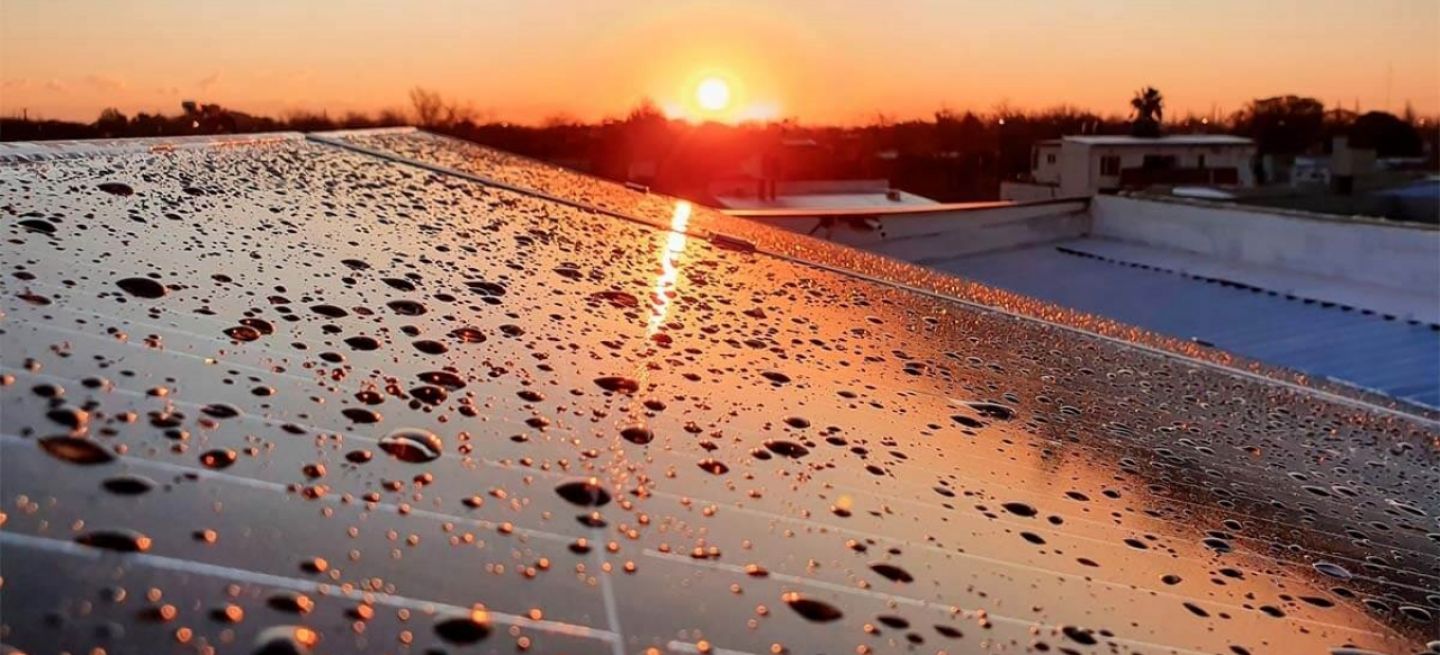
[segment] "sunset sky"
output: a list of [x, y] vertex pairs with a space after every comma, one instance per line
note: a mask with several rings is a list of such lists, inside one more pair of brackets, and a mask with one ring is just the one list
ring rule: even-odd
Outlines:
[[546, 2], [249, 0], [245, 2], [6, 0], [0, 2], [0, 114], [92, 121], [102, 108], [176, 113], [181, 99], [194, 99], [267, 115], [302, 109], [337, 112], [408, 107], [407, 90], [420, 85], [466, 103], [491, 118], [532, 123], [560, 114], [586, 121], [621, 114], [647, 96], [674, 114], [694, 116], [694, 88], [709, 77], [722, 77], [731, 87], [726, 119], [792, 117], [813, 123], [865, 121], [879, 112], [898, 118], [925, 116], [941, 107], [988, 110], [1000, 103], [1023, 109], [1068, 104], [1118, 115], [1135, 88], [1151, 83], [1165, 92], [1171, 114], [1229, 112], [1255, 97], [1294, 92], [1363, 109], [1402, 110], [1407, 100], [1422, 114], [1440, 113], [1440, 2], [1433, 0], [982, 1], [948, 0], [728, 2], [556, 0]]

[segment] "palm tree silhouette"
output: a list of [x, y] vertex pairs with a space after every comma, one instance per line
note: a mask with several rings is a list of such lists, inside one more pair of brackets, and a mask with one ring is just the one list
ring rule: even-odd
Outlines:
[[1164, 98], [1157, 88], [1148, 86], [1136, 92], [1130, 103], [1134, 113], [1134, 119], [1132, 123], [1132, 135], [1142, 137], [1160, 137], [1160, 121], [1163, 117]]

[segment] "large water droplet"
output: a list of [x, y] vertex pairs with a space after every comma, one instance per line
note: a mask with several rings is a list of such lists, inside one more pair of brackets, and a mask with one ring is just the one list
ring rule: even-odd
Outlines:
[[331, 318], [339, 318], [348, 315], [348, 311], [338, 306], [326, 304], [315, 305], [310, 308], [312, 312]]
[[428, 308], [423, 304], [419, 302], [411, 300], [400, 299], [389, 302], [387, 306], [397, 314], [407, 316], [417, 316], [425, 314]]
[[293, 591], [279, 591], [268, 598], [267, 605], [277, 610], [297, 614], [307, 614], [314, 610], [315, 603], [310, 597], [302, 593]]
[[434, 340], [416, 340], [411, 345], [417, 350], [425, 354], [434, 355], [442, 354], [448, 351], [448, 347], [442, 343]]
[[1008, 511], [1019, 516], [1026, 517], [1033, 517], [1037, 515], [1037, 510], [1032, 506], [1026, 503], [1020, 502], [1008, 502], [1001, 505]]
[[142, 298], [153, 299], [162, 297], [167, 294], [167, 289], [161, 284], [153, 279], [141, 277], [132, 277], [119, 280], [116, 285], [130, 295]]
[[431, 371], [418, 374], [418, 378], [428, 384], [440, 386], [453, 391], [462, 388], [466, 386], [464, 379], [457, 375], [448, 371]]
[[593, 301], [602, 302], [607, 302], [613, 306], [621, 308], [631, 308], [639, 306], [639, 300], [633, 295], [625, 292], [612, 290], [594, 293], [589, 297]]
[[1325, 561], [1320, 561], [1313, 564], [1313, 566], [1318, 572], [1331, 577], [1343, 580], [1348, 580], [1353, 576], [1350, 572], [1340, 565]]
[[630, 378], [618, 376], [605, 376], [594, 379], [595, 383], [603, 389], [614, 392], [633, 393], [639, 390], [639, 386], [638, 382]]
[[212, 417], [224, 419], [237, 417], [241, 413], [239, 409], [234, 406], [227, 403], [211, 403], [201, 408], [202, 413]]
[[789, 383], [791, 379], [789, 376], [781, 372], [775, 371], [764, 371], [761, 375], [774, 383], [781, 384]]
[[768, 450], [784, 457], [793, 458], [800, 458], [810, 453], [809, 449], [802, 445], [791, 441], [783, 440], [769, 440], [763, 444]]
[[464, 616], [457, 616], [441, 620], [434, 627], [436, 634], [442, 639], [450, 643], [462, 645], [476, 643], [489, 636], [491, 629], [488, 613], [483, 610], [477, 609]]
[[109, 451], [92, 440], [88, 439], [66, 436], [53, 436], [40, 439], [39, 444], [44, 451], [57, 458], [70, 463], [82, 465], [94, 465], [108, 463], [114, 460], [115, 456]]
[[379, 348], [380, 344], [376, 339], [366, 336], [354, 336], [345, 339], [344, 342], [352, 348], [359, 351], [372, 351]]
[[1015, 415], [1015, 411], [1010, 407], [996, 403], [986, 402], [969, 402], [965, 404], [980, 414], [985, 417], [994, 419], [1005, 420], [1013, 419]]
[[258, 634], [255, 641], [255, 649], [252, 655], [309, 655], [319, 640], [319, 634], [309, 627], [284, 625], [267, 628]]
[[47, 418], [71, 430], [71, 435], [84, 433], [87, 429], [90, 416], [88, 411], [74, 407], [60, 407], [47, 412]]
[[1089, 630], [1073, 626], [1062, 626], [1061, 630], [1064, 635], [1071, 640], [1084, 645], [1096, 645], [1098, 641]]
[[590, 479], [565, 482], [556, 487], [556, 493], [566, 500], [577, 505], [591, 507], [600, 507], [611, 501], [611, 494], [594, 480]]
[[420, 385], [409, 390], [410, 395], [417, 400], [429, 405], [437, 405], [445, 401], [448, 397], [448, 393], [443, 389], [437, 386], [425, 385]]
[[464, 343], [479, 343], [484, 342], [486, 338], [483, 332], [477, 328], [471, 327], [462, 327], [449, 332], [451, 336]]
[[48, 221], [37, 219], [26, 219], [18, 222], [18, 225], [30, 231], [46, 234], [53, 234], [56, 230], [55, 225]]
[[443, 443], [439, 436], [427, 430], [411, 428], [402, 428], [388, 434], [380, 440], [379, 446], [383, 451], [399, 460], [412, 463], [423, 463], [432, 461], [440, 457], [443, 451]]
[[122, 475], [108, 478], [102, 482], [102, 488], [114, 494], [127, 496], [140, 495], [148, 492], [156, 486], [155, 482], [149, 478], [138, 475]]
[[914, 578], [907, 571], [900, 567], [892, 564], [880, 562], [871, 564], [870, 568], [878, 574], [892, 581], [906, 583], [913, 582]]
[[243, 342], [249, 342], [257, 340], [263, 335], [257, 330], [248, 326], [235, 326], [224, 330], [225, 334], [236, 341]]
[[799, 592], [789, 592], [782, 595], [782, 600], [791, 608], [803, 617], [813, 622], [831, 622], [842, 618], [843, 614], [839, 609], [828, 603], [804, 597]]
[[620, 433], [625, 440], [638, 445], [644, 445], [649, 443], [654, 440], [654, 435], [652, 431], [642, 426], [629, 426], [621, 430]]
[[235, 463], [238, 459], [238, 455], [234, 450], [221, 448], [208, 451], [204, 453], [200, 456], [200, 461], [202, 465], [210, 469], [219, 470], [227, 468]]
[[721, 475], [729, 472], [729, 467], [724, 463], [714, 459], [704, 459], [696, 464], [703, 470], [714, 475]]
[[382, 417], [380, 413], [364, 408], [355, 408], [353, 407], [342, 410], [342, 414], [351, 421], [358, 424], [372, 424], [380, 421]]
[[137, 531], [126, 529], [102, 529], [83, 533], [75, 538], [76, 543], [91, 547], [121, 552], [143, 552], [149, 550], [152, 544], [151, 538]]

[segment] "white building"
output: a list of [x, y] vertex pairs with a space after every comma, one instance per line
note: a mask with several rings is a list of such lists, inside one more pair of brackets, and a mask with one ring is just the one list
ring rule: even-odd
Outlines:
[[1067, 136], [1057, 140], [1042, 141], [1033, 148], [1031, 180], [1002, 183], [1001, 198], [1009, 200], [1027, 200], [1087, 196], [1102, 192], [1167, 185], [1251, 187], [1255, 184], [1251, 164], [1256, 150], [1252, 140], [1238, 136], [1194, 134], [1149, 138], [1115, 135]]

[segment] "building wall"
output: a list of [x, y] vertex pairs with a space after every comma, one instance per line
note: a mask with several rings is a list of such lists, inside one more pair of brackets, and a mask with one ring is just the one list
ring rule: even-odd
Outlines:
[[[1251, 164], [1254, 148], [1248, 145], [1178, 145], [1159, 142], [1152, 145], [1099, 145], [1066, 141], [1061, 146], [1059, 181], [1063, 196], [1088, 195], [1104, 190], [1120, 189], [1120, 170], [1142, 168], [1146, 155], [1175, 156], [1177, 168], [1199, 168], [1201, 155], [1205, 157], [1205, 169], [1234, 168], [1239, 176], [1239, 186], [1248, 187], [1255, 186]], [[1119, 166], [1114, 175], [1102, 174], [1102, 158], [1110, 156], [1119, 157]], [[1035, 174], [1037, 181], [1043, 181], [1038, 168]]]
[[1001, 200], [1020, 202], [1028, 202], [1055, 199], [1061, 197], [1058, 185], [1007, 181], [1002, 181], [999, 190]]
[[1035, 182], [1054, 185], [1058, 184], [1061, 178], [1061, 166], [1060, 162], [1061, 144], [1040, 144], [1035, 147], [1035, 160], [1032, 170], [1032, 177]]
[[924, 210], [860, 220], [836, 220], [822, 226], [817, 218], [795, 214], [787, 216], [758, 216], [750, 219], [785, 229], [876, 252], [907, 261], [925, 264], [965, 255], [1079, 238], [1089, 230], [1090, 218], [1086, 212], [1087, 200], [1081, 199], [1009, 206], [936, 211]]
[[1432, 227], [1384, 224], [1371, 219], [1350, 219], [1210, 203], [1100, 195], [1091, 200], [1092, 235], [1158, 246], [1257, 265], [1377, 285], [1415, 294], [1431, 295], [1440, 303], [1436, 280], [1440, 278], [1440, 231]]
[[1067, 141], [1062, 143], [1060, 156], [1061, 176], [1060, 181], [1061, 195], [1066, 197], [1093, 195], [1099, 187], [1096, 180], [1098, 170], [1092, 171], [1091, 167], [1090, 144]]

